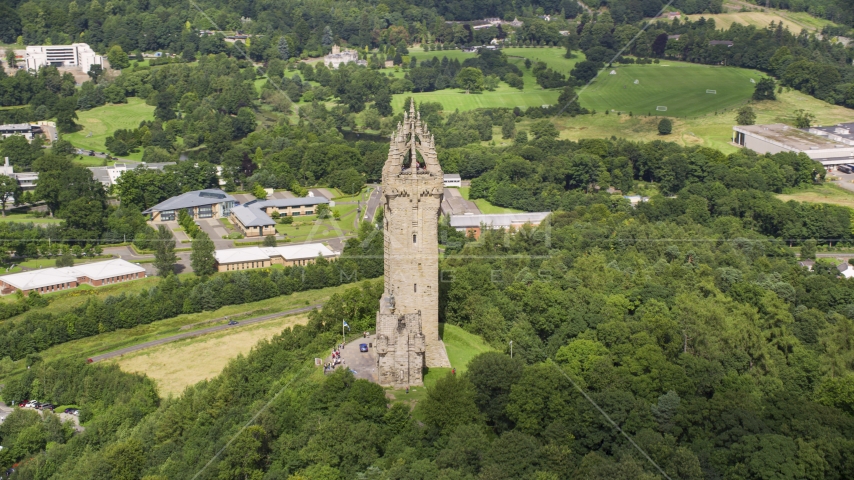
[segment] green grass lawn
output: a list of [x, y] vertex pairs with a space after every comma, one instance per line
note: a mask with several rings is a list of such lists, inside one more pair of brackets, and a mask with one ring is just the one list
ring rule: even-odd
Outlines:
[[[665, 61], [659, 64], [643, 65], [619, 65], [606, 70], [587, 88], [580, 92], [580, 103], [588, 109], [621, 111], [638, 115], [656, 112], [656, 107], [667, 107], [667, 111], [657, 114], [672, 117], [691, 117], [731, 108], [748, 100], [752, 94], [755, 86], [750, 79], [757, 81], [765, 75], [754, 70], [693, 64], [685, 62]], [[503, 107], [507, 108], [552, 105], [558, 100], [560, 89], [545, 90], [538, 86], [530, 70], [524, 67], [525, 59], [544, 62], [557, 71], [567, 75], [576, 64], [584, 59], [583, 54], [571, 59], [564, 58], [565, 48], [506, 48], [501, 51], [523, 72], [524, 89], [520, 91], [501, 83], [496, 91], [467, 94], [461, 90], [449, 89], [434, 92], [397, 94], [393, 99], [394, 109], [403, 108], [404, 99], [410, 96], [420, 101], [440, 102], [446, 110], [466, 110]], [[414, 57], [421, 59], [444, 56], [462, 61], [475, 55], [458, 51], [415, 52]], [[616, 75], [610, 75], [611, 70], [617, 71]], [[715, 94], [705, 93], [714, 89]]]
[[113, 164], [114, 162], [105, 160], [107, 159], [99, 157], [84, 155], [79, 155], [72, 160], [74, 164], [86, 167], [97, 167], [109, 165]]
[[466, 371], [468, 363], [478, 354], [490, 351], [495, 351], [496, 349], [488, 344], [480, 337], [464, 330], [460, 327], [453, 325], [443, 324], [442, 338], [446, 348], [451, 365], [457, 370], [457, 373], [462, 373]]
[[[63, 138], [79, 148], [101, 152], [106, 152], [105, 139], [118, 129], [136, 129], [142, 120], [153, 120], [154, 107], [146, 105], [144, 100], [136, 97], [128, 97], [128, 104], [113, 104], [95, 108], [87, 111], [79, 111], [77, 123], [83, 128], [76, 132], [64, 135]], [[128, 155], [125, 159], [141, 160], [143, 151]]]
[[15, 212], [7, 211], [6, 216], [4, 217], [0, 217], [0, 221], [7, 222], [25, 223], [46, 224], [57, 224], [62, 222], [62, 219], [47, 217], [37, 217], [29, 213]]
[[812, 203], [823, 203], [844, 206], [854, 209], [854, 192], [831, 183], [826, 183], [818, 185], [812, 185], [807, 188], [787, 191], [782, 194], [775, 195], [777, 198], [784, 201], [795, 200], [793, 201]]
[[[647, 142], [655, 140], [674, 142], [684, 146], [704, 146], [720, 150], [727, 154], [737, 151], [738, 147], [731, 144], [732, 128], [735, 124], [736, 108], [730, 108], [725, 111], [712, 112], [703, 116], [687, 118], [673, 118], [673, 127], [672, 134], [664, 136], [658, 134], [657, 128], [660, 118], [656, 116], [646, 117], [646, 111], [641, 115], [606, 115], [600, 110], [594, 115], [585, 115], [553, 119], [559, 131], [561, 139], [578, 140], [584, 138], [609, 138], [614, 135], [628, 140]], [[830, 125], [851, 120], [851, 110], [844, 107], [833, 105], [796, 91], [778, 92], [776, 101], [755, 102], [751, 104], [757, 116], [756, 124], [783, 123], [794, 125], [794, 110], [801, 108], [816, 115], [815, 125]], [[525, 119], [517, 125], [517, 131], [528, 130], [533, 120]], [[501, 142], [500, 137], [495, 142]]]
[[[485, 199], [472, 200], [481, 212], [481, 213], [488, 214], [515, 213], [521, 213], [523, 210], [495, 206]], [[463, 197], [468, 200], [470, 200], [469, 195], [470, 187], [460, 187], [458, 189]]]
[[[544, 90], [537, 84], [530, 70], [524, 67], [524, 61], [527, 57], [533, 61], [543, 61], [556, 70], [567, 75], [577, 62], [585, 59], [581, 54], [576, 58], [564, 59], [565, 48], [544, 48], [507, 48], [502, 50], [510, 62], [519, 67], [523, 74], [524, 89], [520, 91], [502, 82], [496, 91], [466, 94], [463, 90], [449, 89], [432, 92], [399, 94], [393, 96], [392, 106], [396, 109], [402, 109], [405, 98], [412, 97], [419, 102], [440, 102], [447, 111], [458, 109], [463, 111], [481, 108], [506, 108], [538, 106], [555, 104], [560, 94], [560, 89]], [[426, 52], [416, 50], [411, 54], [420, 61], [436, 57], [440, 60], [444, 57], [462, 62], [466, 59], [476, 57], [475, 53], [465, 53], [460, 50]]]
[[316, 215], [294, 217], [294, 223], [289, 225], [280, 223], [276, 225], [277, 233], [286, 235], [292, 241], [297, 242], [301, 242], [313, 240], [322, 240], [352, 234], [354, 230], [354, 223], [357, 212], [357, 204], [351, 204], [349, 205], [337, 205], [331, 209], [338, 211], [341, 215], [339, 221], [332, 218], [318, 220]]
[[[620, 111], [624, 113], [632, 112], [637, 115], [654, 114], [671, 117], [687, 117], [703, 115], [735, 106], [749, 100], [756, 85], [750, 82], [751, 78], [758, 82], [764, 75], [756, 71], [731, 67], [706, 66], [681, 62], [664, 61], [660, 64], [617, 66], [611, 69], [605, 69], [593, 83], [580, 94], [581, 105], [588, 109]], [[658, 106], [667, 108], [667, 112], [656, 112]], [[715, 90], [716, 94], [709, 94], [706, 90]], [[612, 70], [617, 74], [611, 75]]]

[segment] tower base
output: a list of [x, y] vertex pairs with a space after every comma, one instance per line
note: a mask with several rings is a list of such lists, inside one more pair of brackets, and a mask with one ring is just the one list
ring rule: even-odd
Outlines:
[[402, 314], [388, 313], [377, 313], [377, 334], [376, 343], [378, 383], [384, 386], [393, 386], [397, 388], [423, 385], [423, 369], [425, 365], [425, 338], [421, 330], [421, 313]]
[[426, 366], [432, 368], [450, 368], [451, 364], [448, 357], [445, 346], [441, 339], [429, 343], [426, 345], [425, 360]]

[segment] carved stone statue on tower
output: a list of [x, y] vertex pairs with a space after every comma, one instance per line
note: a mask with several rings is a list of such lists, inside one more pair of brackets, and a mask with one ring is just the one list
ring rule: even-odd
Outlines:
[[380, 384], [402, 386], [422, 384], [422, 367], [449, 367], [450, 363], [438, 330], [438, 307], [439, 283], [438, 260], [438, 218], [443, 192], [443, 175], [435, 149], [435, 140], [421, 120], [413, 101], [408, 112], [392, 136], [388, 158], [382, 173], [384, 248], [384, 291], [377, 316], [377, 334], [378, 374]]

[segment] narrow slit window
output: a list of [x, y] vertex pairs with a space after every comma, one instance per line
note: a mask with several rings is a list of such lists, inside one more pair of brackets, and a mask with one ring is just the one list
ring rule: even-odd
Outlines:
[[417, 293], [417, 284], [414, 284], [414, 292]]
[[415, 244], [417, 240], [417, 235], [415, 234], [413, 234], [412, 237], [413, 244]]

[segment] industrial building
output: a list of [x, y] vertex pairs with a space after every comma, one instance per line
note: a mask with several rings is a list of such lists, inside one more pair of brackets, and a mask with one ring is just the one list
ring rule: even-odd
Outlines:
[[69, 267], [39, 269], [4, 276], [0, 276], [0, 293], [7, 294], [20, 290], [25, 294], [36, 291], [42, 294], [71, 289], [83, 284], [99, 286], [143, 278], [146, 276], [145, 269], [140, 266], [121, 259], [114, 259], [105, 261], [85, 264]]
[[773, 154], [783, 152], [802, 153], [830, 168], [836, 165], [854, 163], [854, 123], [842, 123], [837, 125], [824, 127], [820, 126], [801, 129], [782, 124], [739, 126], [734, 126], [733, 143], [755, 151], [761, 154], [769, 153]]
[[91, 65], [104, 65], [104, 57], [96, 54], [87, 43], [76, 43], [69, 45], [43, 46], [27, 46], [25, 60], [27, 70], [37, 71], [44, 66], [69, 67], [80, 67], [85, 72], [89, 72]]
[[269, 267], [273, 265], [294, 266], [303, 266], [314, 262], [320, 257], [330, 260], [336, 259], [340, 254], [320, 243], [273, 247], [252, 247], [215, 250], [218, 272], [224, 272]]
[[164, 222], [177, 220], [179, 210], [185, 210], [192, 218], [228, 218], [235, 203], [235, 198], [218, 189], [207, 189], [188, 192], [168, 199], [142, 212], [145, 215], [149, 215], [151, 221], [159, 221]]
[[455, 215], [450, 215], [450, 226], [458, 231], [473, 235], [475, 239], [479, 238], [483, 229], [504, 229], [518, 228], [526, 224], [537, 226], [545, 220], [552, 212], [533, 212], [531, 213], [489, 214], [471, 215], [473, 214]]

